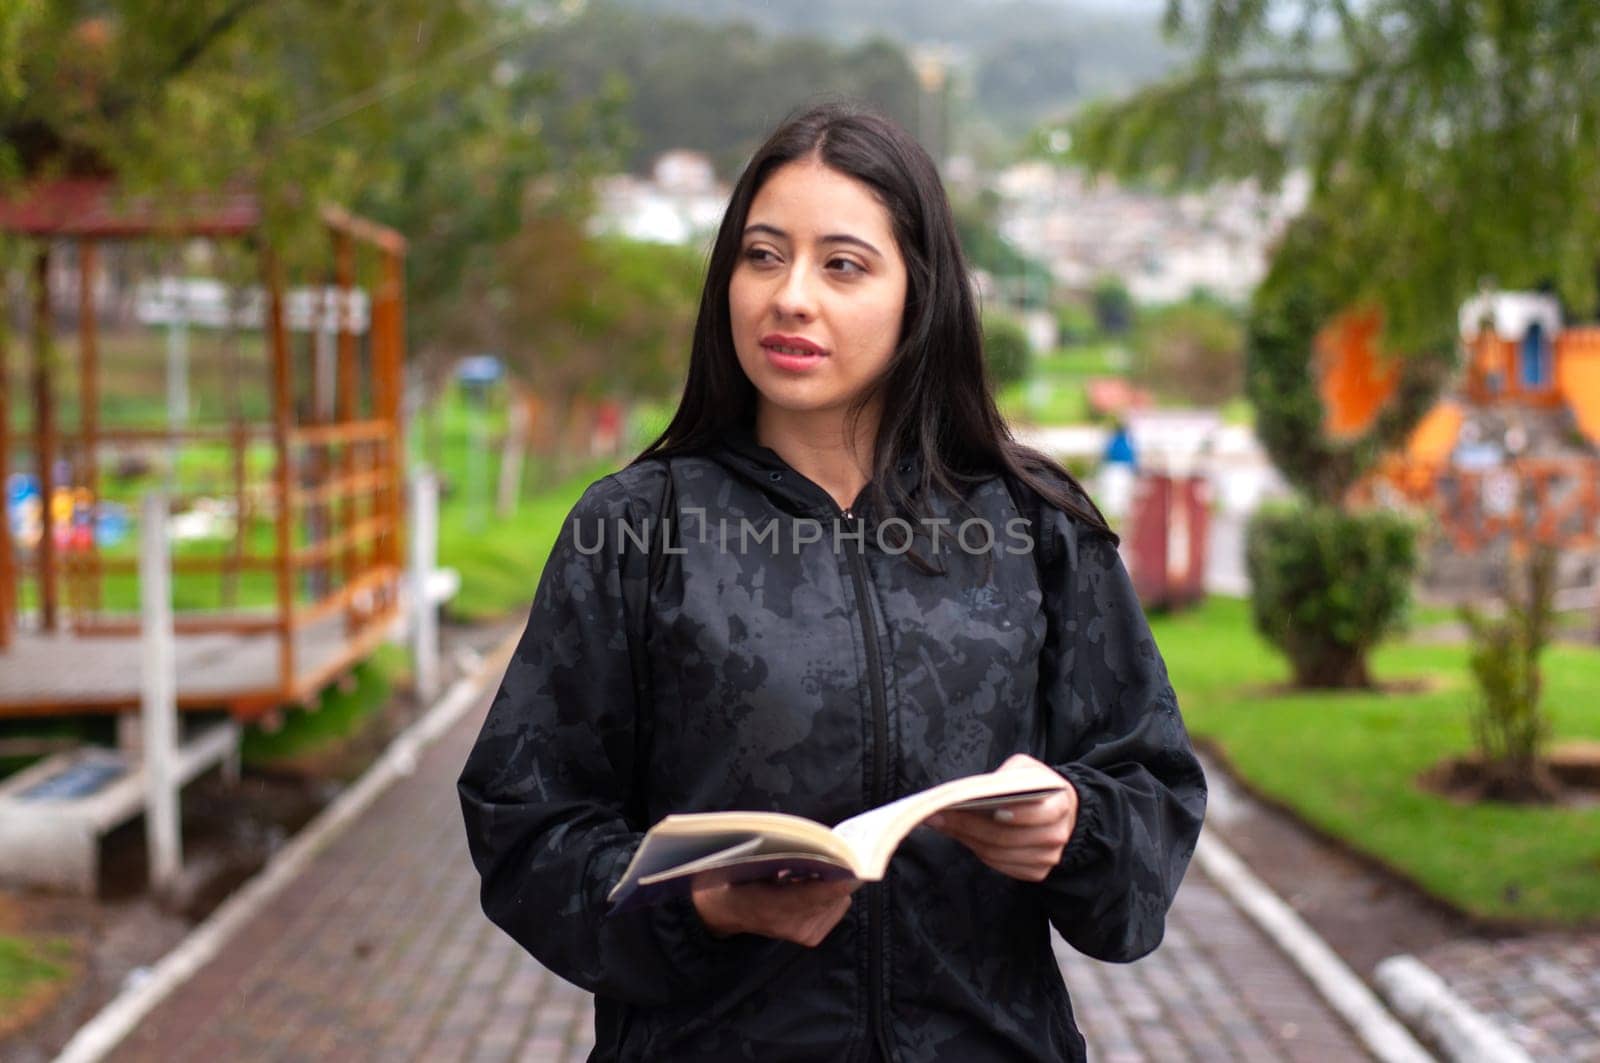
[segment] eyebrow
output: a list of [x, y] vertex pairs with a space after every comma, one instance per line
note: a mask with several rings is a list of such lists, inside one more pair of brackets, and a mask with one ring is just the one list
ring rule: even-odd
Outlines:
[[[820, 240], [825, 243], [844, 243], [858, 246], [882, 259], [882, 252], [869, 242], [853, 235], [841, 233], [823, 235]], [[748, 236], [754, 233], [765, 233], [783, 239], [790, 239], [789, 234], [780, 228], [764, 223], [755, 223], [746, 227], [743, 235]]]

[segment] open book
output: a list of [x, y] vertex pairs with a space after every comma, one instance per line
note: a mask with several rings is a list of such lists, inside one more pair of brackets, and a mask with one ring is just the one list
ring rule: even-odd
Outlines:
[[844, 820], [831, 828], [800, 816], [771, 812], [718, 812], [667, 816], [647, 833], [617, 885], [608, 894], [611, 914], [651, 905], [688, 893], [695, 884], [797, 880], [881, 880], [899, 843], [922, 821], [940, 811], [990, 808], [1042, 798], [1068, 785], [1055, 771], [1035, 762], [1021, 762], [1008, 768], [946, 782]]

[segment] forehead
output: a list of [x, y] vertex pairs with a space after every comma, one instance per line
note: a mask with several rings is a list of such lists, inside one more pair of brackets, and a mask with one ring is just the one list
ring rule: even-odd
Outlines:
[[746, 224], [769, 223], [798, 237], [840, 231], [867, 239], [892, 240], [892, 223], [888, 212], [872, 189], [863, 182], [813, 159], [804, 159], [785, 164], [770, 175], [751, 202]]

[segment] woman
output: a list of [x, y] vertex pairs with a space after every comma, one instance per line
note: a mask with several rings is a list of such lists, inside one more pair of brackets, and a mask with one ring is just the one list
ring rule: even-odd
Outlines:
[[[528, 626], [459, 783], [486, 914], [554, 972], [596, 993], [596, 1059], [1054, 1060], [1084, 1057], [1048, 928], [1091, 956], [1126, 962], [1153, 950], [1199, 832], [1206, 791], [1163, 666], [1103, 518], [1061, 468], [1012, 441], [985, 378], [978, 318], [949, 208], [932, 162], [904, 131], [868, 111], [827, 104], [788, 120], [756, 154], [737, 184], [710, 259], [684, 396], [667, 431], [628, 467], [592, 485], [573, 510], [540, 580]], [[699, 889], [679, 902], [608, 917], [606, 899], [646, 829], [669, 812], [775, 809], [830, 823], [942, 781], [995, 768], [1016, 755], [1040, 759], [1070, 784], [1054, 797], [989, 813], [947, 813], [905, 839], [882, 884], [762, 883]]]

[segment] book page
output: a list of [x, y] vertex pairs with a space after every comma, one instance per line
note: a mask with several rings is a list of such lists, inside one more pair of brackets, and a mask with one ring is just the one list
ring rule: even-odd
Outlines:
[[845, 842], [855, 856], [858, 877], [868, 882], [881, 879], [894, 850], [914, 827], [935, 812], [952, 808], [984, 808], [1036, 799], [1062, 789], [1068, 784], [1055, 772], [1044, 765], [1025, 764], [1017, 767], [958, 779], [918, 792], [846, 820], [835, 826], [834, 834]]

